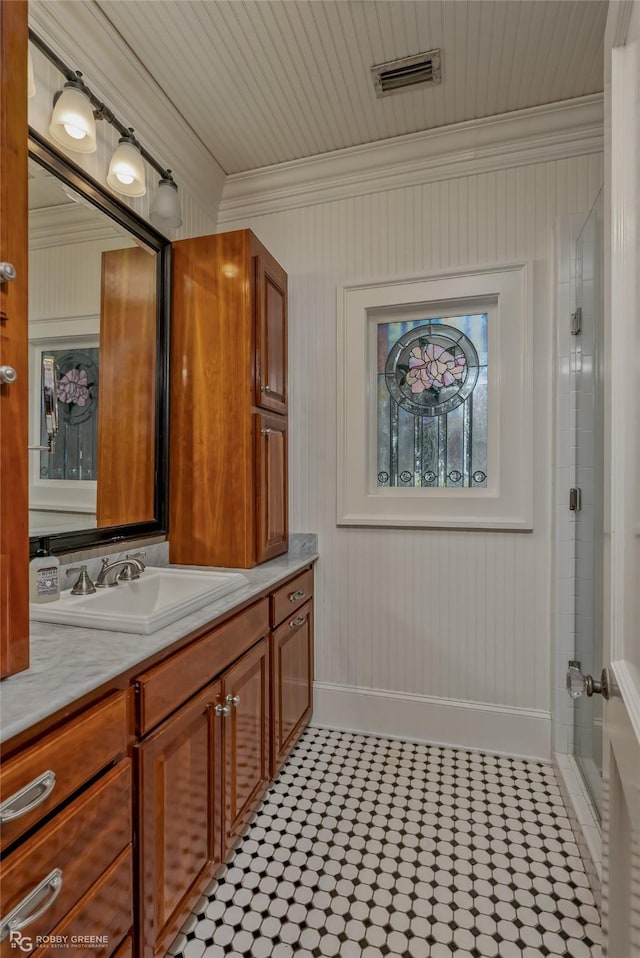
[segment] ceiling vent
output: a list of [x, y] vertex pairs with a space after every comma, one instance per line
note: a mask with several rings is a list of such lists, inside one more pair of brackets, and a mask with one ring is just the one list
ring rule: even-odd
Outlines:
[[441, 79], [440, 58], [440, 50], [437, 49], [377, 65], [371, 68], [376, 94], [380, 98], [418, 85], [429, 84], [439, 84]]

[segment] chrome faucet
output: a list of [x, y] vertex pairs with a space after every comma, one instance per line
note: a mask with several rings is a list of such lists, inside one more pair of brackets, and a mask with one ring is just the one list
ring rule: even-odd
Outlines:
[[129, 580], [138, 579], [145, 568], [144, 562], [134, 556], [129, 556], [124, 559], [122, 559], [110, 564], [108, 557], [103, 558], [101, 570], [95, 582], [95, 588], [110, 588], [118, 585], [118, 578]]

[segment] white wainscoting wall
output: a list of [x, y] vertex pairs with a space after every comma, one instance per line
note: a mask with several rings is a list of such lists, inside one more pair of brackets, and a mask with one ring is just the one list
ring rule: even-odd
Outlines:
[[[416, 140], [411, 138], [411, 181], [403, 186], [401, 163], [398, 178], [378, 166], [370, 193], [356, 175], [352, 197], [344, 195], [346, 176], [341, 179], [337, 199], [332, 195], [331, 160], [340, 168], [340, 154], [331, 155], [322, 167], [324, 180], [317, 189], [312, 178], [318, 162], [309, 160], [309, 182], [304, 184], [300, 160], [296, 164], [293, 190], [286, 192], [287, 166], [256, 172], [253, 193], [250, 173], [227, 178], [220, 209], [218, 230], [251, 227], [289, 272], [290, 465], [290, 527], [318, 531], [320, 556], [316, 581], [316, 723], [548, 758], [550, 754], [552, 507], [554, 343], [553, 304], [553, 226], [557, 216], [588, 210], [603, 180], [602, 141], [595, 121], [584, 138], [537, 135], [535, 144], [505, 144], [501, 169], [499, 143], [494, 143], [489, 168], [481, 161], [475, 174], [469, 170], [469, 151], [451, 155], [450, 168], [439, 155], [436, 168], [426, 158], [422, 184], [415, 163]], [[341, 284], [410, 276], [513, 260], [533, 260], [542, 304], [534, 329], [534, 530], [530, 533], [336, 527], [336, 287]]]

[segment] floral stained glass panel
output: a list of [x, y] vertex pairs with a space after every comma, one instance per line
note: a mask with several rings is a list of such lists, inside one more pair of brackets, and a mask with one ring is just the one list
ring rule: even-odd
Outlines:
[[[83, 349], [47, 350], [46, 354], [55, 357], [58, 377], [58, 403], [59, 431], [53, 452], [41, 452], [40, 473], [41, 479], [64, 480], [96, 480], [98, 422], [97, 418], [99, 379], [99, 347], [88, 347]], [[46, 444], [46, 431], [42, 414], [41, 444]]]
[[377, 487], [483, 488], [487, 485], [488, 313], [377, 324]]

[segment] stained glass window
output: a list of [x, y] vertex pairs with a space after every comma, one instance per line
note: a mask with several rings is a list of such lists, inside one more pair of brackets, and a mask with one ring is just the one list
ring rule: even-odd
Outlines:
[[385, 322], [377, 324], [377, 487], [487, 488], [488, 313], [478, 313], [420, 320]]
[[[47, 350], [47, 355], [54, 356], [58, 374], [58, 405], [59, 431], [53, 452], [42, 452], [40, 460], [40, 475], [41, 479], [64, 480], [97, 480], [97, 420], [99, 376], [99, 347], [88, 347], [83, 349]], [[47, 435], [42, 411], [41, 443], [46, 445]]]

